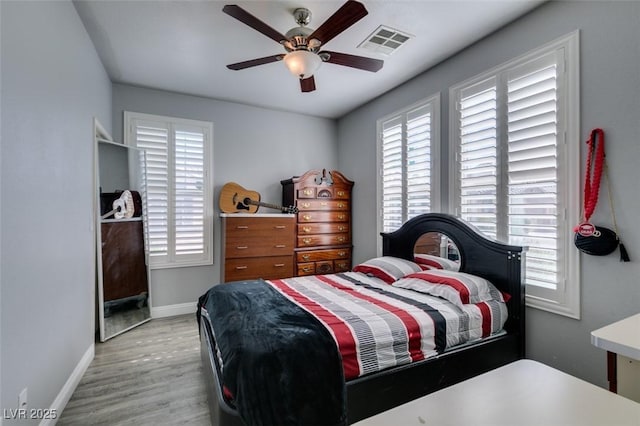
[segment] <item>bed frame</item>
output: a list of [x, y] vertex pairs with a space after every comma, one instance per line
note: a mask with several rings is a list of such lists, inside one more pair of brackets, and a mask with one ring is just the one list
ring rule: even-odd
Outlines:
[[[444, 234], [457, 246], [461, 261], [460, 271], [469, 273], [486, 278], [502, 291], [512, 296], [507, 303], [509, 316], [504, 328], [506, 333], [472, 344], [452, 349], [440, 355], [416, 363], [400, 366], [362, 377], [347, 382], [347, 408], [349, 423], [353, 423], [404, 403], [509, 363], [524, 357], [525, 347], [524, 331], [525, 327], [524, 287], [522, 282], [523, 258], [523, 248], [504, 244], [488, 239], [464, 221], [446, 214], [432, 213], [412, 218], [394, 233], [382, 233], [383, 245], [383, 254], [413, 260], [414, 246], [420, 236], [428, 232], [438, 232]], [[215, 358], [210, 341], [211, 333], [205, 320], [200, 325], [202, 358], [212, 423], [217, 426], [239, 426], [244, 425], [235, 411], [224, 401], [219, 383]]]

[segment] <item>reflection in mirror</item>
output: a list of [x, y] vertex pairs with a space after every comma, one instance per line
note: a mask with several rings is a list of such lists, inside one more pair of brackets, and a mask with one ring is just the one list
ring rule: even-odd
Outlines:
[[414, 247], [414, 260], [418, 263], [439, 269], [458, 270], [460, 266], [460, 253], [454, 242], [445, 235], [437, 232], [428, 232], [419, 237]]
[[108, 141], [108, 135], [101, 135], [97, 130], [96, 149], [97, 190], [99, 211], [98, 217], [98, 305], [100, 328], [100, 340], [104, 341], [136, 326], [150, 319], [148, 269], [146, 261], [143, 204], [143, 195], [144, 151], [124, 145]]

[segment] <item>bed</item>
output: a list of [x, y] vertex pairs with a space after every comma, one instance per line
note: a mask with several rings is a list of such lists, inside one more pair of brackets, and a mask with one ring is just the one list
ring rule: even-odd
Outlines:
[[[353, 272], [282, 280], [241, 282], [214, 286], [200, 298], [198, 310], [202, 358], [212, 424], [223, 426], [250, 424], [349, 424], [524, 357], [524, 292], [522, 282], [523, 248], [499, 243], [484, 237], [464, 221], [449, 215], [432, 213], [412, 218], [395, 232], [382, 234], [383, 256], [354, 266]], [[352, 306], [355, 313], [379, 294], [378, 305], [398, 304], [403, 312], [394, 314], [407, 329], [407, 336], [419, 335], [420, 343], [397, 343], [398, 330], [386, 323], [392, 343], [371, 340], [358, 324], [338, 327], [333, 319], [333, 306]], [[450, 258], [443, 261], [444, 269], [419, 262], [415, 250], [418, 239], [429, 232], [444, 236], [455, 251], [455, 272], [449, 272]], [[347, 293], [359, 300], [315, 301], [306, 293], [323, 294]], [[463, 290], [449, 283], [449, 273], [474, 279]], [[365, 353], [354, 354], [339, 336], [343, 331], [359, 341], [354, 345]], [[454, 312], [461, 312], [465, 320], [450, 318]], [[321, 306], [320, 314], [312, 312], [311, 304]], [[389, 259], [400, 271], [385, 266]], [[476, 287], [476, 279], [491, 283]], [[415, 325], [423, 315], [427, 324]], [[378, 354], [366, 353], [377, 347]], [[459, 332], [444, 335], [442, 330]], [[468, 329], [461, 332], [463, 322]]]

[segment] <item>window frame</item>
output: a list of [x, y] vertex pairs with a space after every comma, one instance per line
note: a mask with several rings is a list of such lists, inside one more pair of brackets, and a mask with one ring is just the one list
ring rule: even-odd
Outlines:
[[[441, 173], [440, 162], [434, 159], [441, 157], [441, 135], [440, 131], [441, 111], [441, 100], [440, 93], [436, 93], [410, 105], [380, 118], [376, 122], [376, 165], [377, 169], [376, 184], [377, 223], [376, 223], [378, 234], [384, 232], [383, 213], [383, 181], [382, 183], [383, 171], [382, 164], [383, 158], [382, 154], [383, 140], [383, 123], [390, 120], [403, 117], [403, 125], [406, 125], [406, 115], [410, 112], [421, 107], [430, 106], [431, 110], [431, 143], [430, 147], [431, 153], [431, 212], [441, 211], [441, 190], [440, 192]], [[377, 244], [377, 251], [380, 255], [382, 251], [382, 244], [379, 238]], [[406, 196], [403, 202], [403, 209], [406, 213]], [[403, 136], [403, 149], [407, 143]], [[403, 171], [407, 165], [403, 163]]]
[[[580, 178], [580, 128], [579, 29], [549, 43], [453, 86], [449, 89], [449, 211], [458, 215], [460, 193], [458, 143], [460, 138], [458, 120], [458, 95], [462, 90], [480, 82], [495, 77], [498, 85], [505, 84], [509, 71], [523, 66], [553, 52], [563, 50], [562, 63], [558, 65], [564, 68], [564, 73], [558, 77], [558, 148], [556, 152], [558, 159], [557, 164], [565, 167], [557, 167], [558, 203], [559, 210], [557, 217], [565, 236], [559, 245], [562, 250], [561, 259], [563, 272], [555, 290], [545, 288], [538, 286], [526, 286], [526, 305], [531, 307], [580, 320], [581, 313], [580, 300], [580, 258], [578, 252], [573, 245], [573, 221], [578, 221], [581, 213], [580, 197], [581, 193]], [[506, 139], [507, 124], [504, 98], [499, 98], [496, 113], [498, 123], [496, 131], [499, 164], [505, 160], [507, 153]], [[498, 180], [505, 180], [507, 173], [505, 167], [498, 167]], [[498, 217], [498, 223], [507, 223], [507, 219]], [[501, 195], [497, 194], [499, 204]], [[506, 190], [502, 195], [506, 198]]]
[[[125, 144], [137, 147], [134, 121], [143, 121], [161, 123], [169, 128], [168, 143], [168, 149], [175, 149], [175, 137], [176, 129], [202, 129], [203, 137], [204, 182], [205, 186], [203, 190], [204, 199], [203, 230], [203, 254], [188, 254], [180, 255], [176, 254], [175, 234], [176, 230], [175, 222], [168, 224], [167, 233], [168, 250], [166, 255], [156, 256], [150, 255], [148, 246], [145, 247], [150, 269], [162, 269], [213, 265], [213, 195], [214, 187], [213, 174], [214, 170], [213, 153], [213, 123], [208, 121], [195, 120], [151, 114], [124, 111], [124, 138]], [[174, 164], [173, 169], [169, 168], [168, 210], [175, 208], [175, 202], [170, 200], [170, 196], [176, 192], [176, 182], [171, 180], [175, 179], [176, 169]], [[167, 217], [174, 217], [169, 212]]]

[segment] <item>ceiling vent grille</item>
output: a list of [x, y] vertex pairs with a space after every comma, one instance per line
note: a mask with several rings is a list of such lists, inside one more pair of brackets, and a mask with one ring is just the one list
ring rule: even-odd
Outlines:
[[387, 55], [389, 55], [399, 48], [413, 36], [407, 33], [388, 27], [381, 25], [361, 43], [357, 46], [360, 48]]

